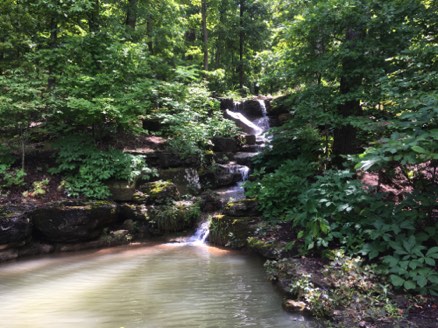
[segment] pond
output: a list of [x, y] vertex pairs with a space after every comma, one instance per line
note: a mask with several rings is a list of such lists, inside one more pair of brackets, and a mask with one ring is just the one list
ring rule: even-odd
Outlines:
[[161, 244], [113, 248], [70, 255], [57, 255], [19, 261], [0, 265], [0, 327], [18, 327], [58, 327], [104, 327], [118, 328], [141, 327], [161, 328], [172, 327], [219, 327], [313, 327], [312, 323], [304, 320], [301, 316], [288, 314], [281, 307], [281, 297], [267, 280], [260, 259], [245, 254], [202, 245], [180, 244]]

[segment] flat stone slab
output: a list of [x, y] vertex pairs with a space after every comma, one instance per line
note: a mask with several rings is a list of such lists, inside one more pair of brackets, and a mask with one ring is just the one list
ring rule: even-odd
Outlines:
[[256, 155], [257, 157], [258, 153], [246, 152], [239, 152], [234, 155], [234, 161], [238, 164], [247, 166], [251, 168], [253, 165], [252, 160]]

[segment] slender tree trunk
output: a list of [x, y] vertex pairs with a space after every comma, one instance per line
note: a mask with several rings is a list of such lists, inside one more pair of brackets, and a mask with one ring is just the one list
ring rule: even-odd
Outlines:
[[[3, 67], [5, 60], [5, 55], [4, 51], [0, 51], [0, 74], [4, 73], [3, 72]], [[5, 40], [6, 39], [2, 38], [1, 37], [0, 42], [5, 42]]]
[[128, 0], [127, 6], [126, 15], [125, 25], [131, 29], [133, 31], [135, 31], [136, 27], [137, 19], [137, 0]]
[[240, 0], [240, 18], [239, 22], [240, 26], [239, 37], [239, 83], [240, 89], [243, 89], [244, 81], [244, 65], [243, 61], [244, 57], [244, 43], [245, 39], [244, 22], [245, 4], [245, 0]]
[[[49, 46], [52, 50], [56, 48], [58, 43], [58, 25], [56, 20], [53, 16], [50, 20], [50, 37]], [[52, 89], [54, 88], [56, 83], [56, 79], [54, 75], [55, 68], [53, 63], [52, 62], [49, 66], [49, 68], [48, 89]]]
[[100, 5], [99, 0], [94, 0], [93, 5], [93, 7], [89, 14], [88, 19], [88, 23], [90, 32], [98, 32], [100, 28], [100, 24], [99, 20], [100, 16]]
[[150, 53], [152, 54], [154, 53], [153, 36], [153, 19], [151, 14], [149, 14], [147, 18], [146, 25], [146, 31], [148, 38], [147, 45]]
[[[343, 161], [340, 155], [344, 155], [357, 153], [358, 149], [357, 138], [357, 129], [350, 124], [344, 124], [334, 129], [333, 156], [333, 162], [335, 165], [340, 167]], [[340, 94], [347, 97], [358, 90], [362, 83], [363, 76], [355, 72], [361, 61], [356, 58], [350, 58], [346, 57], [342, 63], [342, 70], [343, 72], [340, 81]], [[355, 116], [359, 116], [362, 112], [362, 108], [360, 104], [360, 99], [356, 98], [346, 100], [346, 101], [338, 106], [338, 113], [344, 118]], [[350, 50], [356, 48], [357, 42], [364, 37], [365, 32], [359, 28], [347, 28], [346, 36], [346, 40], [350, 45]]]
[[207, 20], [207, 0], [202, 0], [201, 8], [202, 24], [203, 44], [203, 62], [204, 70], [208, 72], [209, 66], [209, 62], [208, 45], [208, 41]]

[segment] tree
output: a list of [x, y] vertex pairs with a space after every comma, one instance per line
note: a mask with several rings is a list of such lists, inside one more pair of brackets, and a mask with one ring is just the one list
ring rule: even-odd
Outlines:
[[201, 8], [202, 24], [203, 45], [203, 59], [204, 57], [203, 63], [203, 67], [205, 71], [208, 71], [209, 65], [209, 57], [208, 40], [207, 19], [207, 0], [202, 0]]

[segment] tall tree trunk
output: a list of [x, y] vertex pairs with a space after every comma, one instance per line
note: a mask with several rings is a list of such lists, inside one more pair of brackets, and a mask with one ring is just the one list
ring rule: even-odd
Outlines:
[[134, 31], [135, 31], [136, 27], [137, 17], [137, 0], [128, 0], [127, 6], [126, 15], [125, 25]]
[[[51, 17], [49, 25], [50, 29], [50, 37], [49, 46], [52, 50], [56, 48], [58, 43], [58, 25], [55, 17]], [[52, 89], [54, 88], [56, 83], [56, 79], [54, 75], [55, 68], [53, 63], [50, 63], [49, 66], [48, 89]]]
[[[4, 51], [0, 51], [0, 74], [4, 73], [3, 72], [3, 67], [5, 64], [5, 53]], [[5, 42], [5, 38], [0, 38], [0, 42]]]
[[240, 3], [240, 16], [239, 25], [240, 29], [239, 34], [239, 85], [240, 89], [243, 89], [244, 81], [244, 65], [243, 61], [244, 53], [244, 41], [245, 36], [244, 25], [245, 1], [245, 0], [240, 0], [239, 5]]
[[209, 66], [208, 68], [209, 62], [208, 45], [208, 41], [207, 20], [207, 0], [202, 0], [201, 8], [202, 24], [203, 44], [203, 62], [204, 70], [208, 72]]
[[[350, 124], [344, 124], [334, 129], [333, 156], [333, 162], [336, 166], [340, 167], [343, 161], [340, 155], [344, 155], [357, 153], [358, 149], [357, 138], [357, 131], [355, 127]], [[358, 90], [362, 83], [363, 76], [355, 72], [362, 61], [357, 58], [349, 58], [347, 55], [342, 62], [342, 75], [340, 79], [340, 94], [347, 97]], [[360, 116], [362, 109], [359, 98], [347, 100], [338, 106], [338, 113], [344, 118], [355, 116]], [[364, 37], [365, 31], [362, 29], [349, 27], [347, 30], [346, 35], [346, 40], [349, 44], [348, 48], [352, 50], [357, 47], [357, 43]]]
[[153, 19], [151, 14], [149, 14], [147, 18], [146, 25], [146, 31], [148, 38], [147, 45], [150, 53], [152, 54], [154, 53], [153, 36]]
[[99, 20], [100, 16], [100, 5], [99, 0], [94, 0], [92, 9], [91, 10], [88, 16], [88, 20], [89, 30], [91, 32], [98, 32], [100, 28], [100, 24]]

